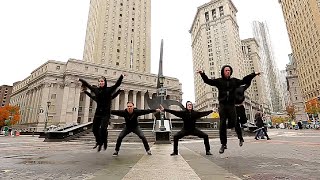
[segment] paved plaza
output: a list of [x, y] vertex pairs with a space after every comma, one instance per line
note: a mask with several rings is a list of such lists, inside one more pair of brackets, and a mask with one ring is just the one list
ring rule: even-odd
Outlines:
[[123, 143], [118, 157], [112, 157], [115, 144], [111, 143], [106, 151], [97, 152], [91, 147], [95, 144], [91, 142], [44, 142], [41, 138], [29, 136], [8, 137], [0, 136], [0, 179], [70, 179], [74, 180], [85, 179], [121, 179], [125, 180], [140, 179], [166, 179], [170, 180], [199, 179], [209, 180], [216, 179], [243, 179], [247, 180], [256, 179], [307, 179], [314, 180], [319, 179], [320, 169], [320, 130], [270, 130], [269, 134], [272, 140], [254, 140], [253, 137], [245, 137], [245, 142], [243, 147], [239, 147], [237, 138], [232, 138], [228, 139], [228, 149], [221, 156], [218, 152], [220, 144], [218, 139], [210, 139], [212, 156], [205, 156], [203, 141], [197, 140], [185, 140], [179, 142], [179, 156], [170, 156], [172, 149], [172, 144], [164, 145], [155, 145], [150, 143], [153, 156], [146, 155], [142, 143]]

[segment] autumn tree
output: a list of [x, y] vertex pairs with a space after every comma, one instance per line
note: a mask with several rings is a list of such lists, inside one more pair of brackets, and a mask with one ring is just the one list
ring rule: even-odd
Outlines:
[[[12, 125], [16, 124], [20, 119], [20, 113], [19, 108], [20, 107], [16, 106], [7, 105], [3, 107], [0, 107], [0, 127], [7, 125], [11, 126]], [[5, 120], [10, 120], [9, 122]]]
[[274, 116], [271, 118], [272, 124], [280, 124], [286, 122], [286, 119], [282, 117], [276, 116]]
[[294, 105], [290, 105], [286, 107], [286, 111], [288, 116], [291, 121], [295, 121], [296, 116], [296, 112], [295, 107]]
[[319, 112], [320, 114], [320, 106], [318, 98], [315, 98], [311, 100], [306, 103], [306, 111], [308, 114], [317, 115]]

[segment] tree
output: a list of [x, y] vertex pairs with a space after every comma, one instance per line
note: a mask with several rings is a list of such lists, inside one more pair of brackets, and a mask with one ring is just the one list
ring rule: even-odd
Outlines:
[[287, 114], [291, 121], [295, 121], [296, 116], [296, 112], [295, 107], [294, 105], [290, 105], [286, 107], [286, 110]]
[[[16, 124], [20, 119], [20, 111], [18, 106], [15, 106], [7, 105], [3, 107], [0, 107], [0, 127], [7, 125], [11, 126], [12, 125]], [[6, 119], [7, 120], [11, 120], [8, 123], [9, 123], [8, 125]]]
[[320, 106], [318, 98], [315, 98], [311, 100], [306, 103], [306, 111], [309, 115], [313, 115], [313, 117], [317, 115], [319, 112], [320, 114]]
[[280, 124], [286, 122], [285, 118], [278, 116], [274, 116], [271, 118], [272, 124]]

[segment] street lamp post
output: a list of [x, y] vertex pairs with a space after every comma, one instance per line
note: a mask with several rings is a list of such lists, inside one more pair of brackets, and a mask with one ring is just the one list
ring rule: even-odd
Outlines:
[[51, 103], [49, 100], [47, 103], [47, 105], [46, 118], [44, 127], [44, 131], [47, 131], [47, 127], [48, 117], [48, 113]]
[[[158, 90], [158, 96], [160, 96], [160, 104], [163, 104], [163, 99], [166, 94], [166, 90], [167, 89], [163, 88], [164, 80], [164, 76], [161, 75], [159, 78], [160, 88]], [[166, 129], [164, 125], [164, 113], [162, 110], [160, 113], [160, 118], [161, 122], [160, 127], [159, 126], [160, 131], [165, 131]]]

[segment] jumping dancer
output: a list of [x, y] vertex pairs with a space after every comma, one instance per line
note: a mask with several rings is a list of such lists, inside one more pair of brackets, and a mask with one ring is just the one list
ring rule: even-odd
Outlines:
[[107, 82], [105, 77], [102, 77], [98, 79], [99, 85], [99, 87], [93, 86], [88, 83], [85, 80], [81, 79], [78, 80], [82, 82], [82, 86], [89, 88], [91, 92], [95, 94], [96, 100], [97, 105], [93, 121], [93, 125], [92, 130], [96, 139], [96, 141], [98, 144], [98, 152], [101, 151], [102, 145], [104, 145], [104, 150], [106, 150], [107, 146], [107, 139], [108, 135], [107, 128], [106, 129], [108, 122], [109, 124], [110, 116], [111, 104], [112, 98], [112, 94], [114, 94], [117, 88], [120, 86], [123, 79], [123, 75], [121, 75], [117, 81], [114, 86], [107, 87]]
[[220, 137], [221, 147], [219, 151], [220, 154], [224, 153], [224, 150], [227, 149], [227, 119], [228, 121], [228, 128], [232, 128], [235, 127], [236, 119], [237, 118], [235, 106], [235, 89], [243, 84], [248, 84], [252, 78], [259, 74], [258, 72], [249, 74], [241, 80], [236, 78], [231, 78], [232, 73], [233, 71], [231, 66], [226, 65], [221, 68], [221, 78], [214, 79], [210, 79], [205, 75], [204, 71], [200, 70], [198, 72], [201, 76], [204, 82], [209, 85], [217, 87], [219, 92], [218, 98], [219, 104], [219, 110], [220, 122], [219, 131]]
[[[89, 96], [89, 97], [95, 101], [97, 101], [96, 96], [92, 93], [88, 92], [85, 88], [84, 86], [83, 89], [82, 89], [85, 94]], [[110, 98], [114, 99], [115, 98], [120, 94], [121, 90], [119, 89], [118, 91], [111, 95], [113, 96]], [[96, 142], [95, 146], [92, 148], [95, 149], [98, 145], [98, 139], [97, 137], [95, 138]], [[106, 126], [110, 125], [108, 124], [110, 123], [106, 124]], [[106, 143], [107, 141], [107, 136], [106, 138]], [[107, 127], [106, 128], [107, 130]]]
[[244, 141], [240, 124], [245, 124], [247, 121], [246, 113], [245, 112], [245, 108], [243, 104], [243, 103], [245, 99], [245, 91], [251, 84], [251, 82], [254, 77], [255, 76], [249, 76], [247, 80], [249, 81], [249, 83], [242, 85], [235, 90], [235, 104], [237, 117], [235, 126], [235, 130], [237, 134], [239, 140], [239, 144], [240, 148], [242, 146]]
[[196, 125], [196, 120], [204, 116], [206, 116], [213, 112], [212, 110], [208, 111], [201, 112], [195, 111], [193, 110], [193, 106], [192, 102], [188, 101], [186, 103], [186, 109], [184, 110], [179, 111], [167, 109], [163, 109], [162, 105], [161, 108], [162, 112], [163, 110], [181, 118], [183, 121], [183, 128], [178, 132], [174, 135], [174, 143], [173, 152], [170, 156], [178, 155], [178, 141], [185, 136], [192, 135], [197, 136], [204, 139], [204, 143], [205, 147], [206, 155], [212, 155], [210, 151], [210, 149], [209, 138], [207, 134], [195, 127]]
[[124, 110], [111, 110], [111, 114], [126, 118], [125, 119], [125, 126], [119, 135], [117, 139], [116, 148], [115, 146], [115, 151], [112, 156], [118, 156], [118, 152], [119, 152], [122, 141], [128, 134], [132, 132], [136, 134], [142, 141], [144, 145], [144, 147], [148, 155], [151, 155], [150, 147], [149, 146], [147, 140], [139, 126], [138, 121], [138, 116], [139, 116], [155, 112], [160, 112], [160, 109], [152, 110], [151, 109], [145, 110], [135, 109], [134, 107], [134, 103], [130, 101], [128, 102], [127, 103], [127, 108]]

